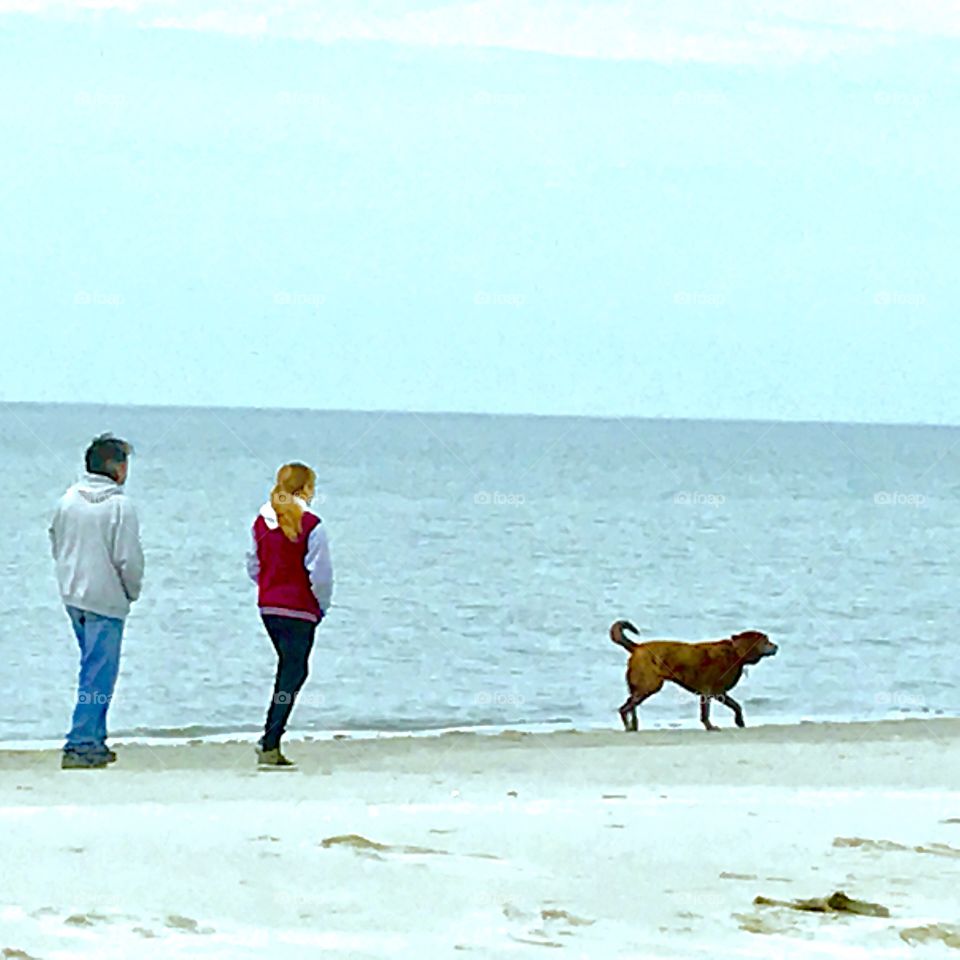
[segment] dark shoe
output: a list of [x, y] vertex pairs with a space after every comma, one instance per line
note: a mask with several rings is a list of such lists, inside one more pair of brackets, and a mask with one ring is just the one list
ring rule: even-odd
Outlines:
[[116, 762], [117, 758], [117, 754], [113, 750], [107, 749], [105, 751], [105, 759], [108, 764]]
[[266, 750], [259, 748], [257, 752], [258, 758], [258, 765], [268, 767], [278, 767], [289, 768], [296, 765], [284, 756], [278, 747], [270, 750]]
[[109, 762], [105, 755], [100, 753], [92, 754], [86, 754], [66, 751], [62, 754], [61, 765], [61, 769], [102, 769], [106, 767]]

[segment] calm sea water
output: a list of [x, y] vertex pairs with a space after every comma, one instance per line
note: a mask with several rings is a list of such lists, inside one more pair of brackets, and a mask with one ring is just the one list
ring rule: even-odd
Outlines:
[[[736, 690], [749, 722], [958, 713], [960, 678], [960, 428], [67, 406], [0, 405], [0, 542], [4, 544], [0, 582], [0, 740], [60, 738], [72, 708], [78, 654], [56, 591], [45, 531], [53, 504], [77, 474], [88, 438], [109, 428], [137, 447], [128, 489], [139, 507], [148, 566], [144, 595], [128, 622], [121, 676], [111, 716], [113, 734], [213, 733], [257, 730], [272, 686], [273, 657], [242, 565], [249, 527], [279, 463], [296, 457], [317, 466], [336, 570], [335, 608], [320, 630], [308, 682], [290, 733], [338, 730], [421, 730], [456, 726], [619, 725], [625, 657], [605, 633], [614, 617], [630, 617], [649, 637], [717, 638], [745, 628], [763, 629], [782, 647], [779, 656], [752, 668]], [[640, 710], [645, 726], [696, 725], [696, 703], [688, 693], [667, 688]], [[719, 722], [730, 725], [728, 711], [714, 707]]]

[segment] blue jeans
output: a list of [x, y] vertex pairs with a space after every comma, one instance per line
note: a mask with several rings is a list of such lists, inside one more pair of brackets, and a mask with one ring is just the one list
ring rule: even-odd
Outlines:
[[100, 753], [106, 750], [106, 716], [112, 698], [119, 669], [121, 641], [125, 621], [66, 606], [80, 647], [81, 657], [77, 704], [73, 714], [72, 726], [67, 736], [65, 751], [80, 753]]

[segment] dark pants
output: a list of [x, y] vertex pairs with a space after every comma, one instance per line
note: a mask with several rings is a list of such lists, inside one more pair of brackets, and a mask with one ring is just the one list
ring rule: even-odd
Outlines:
[[278, 656], [278, 665], [272, 700], [268, 709], [261, 747], [265, 750], [278, 749], [297, 696], [307, 678], [309, 670], [308, 663], [317, 624], [306, 620], [283, 616], [264, 614], [262, 619]]

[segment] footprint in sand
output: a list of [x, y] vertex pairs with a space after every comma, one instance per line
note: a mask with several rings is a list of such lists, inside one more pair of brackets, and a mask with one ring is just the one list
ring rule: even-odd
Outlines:
[[[394, 845], [384, 844], [356, 834], [348, 834], [329, 837], [322, 840], [319, 845], [326, 849], [337, 847], [345, 847], [351, 849], [360, 854], [375, 859], [385, 859], [379, 854], [430, 855], [449, 856], [454, 854], [449, 851], [414, 845]], [[481, 852], [462, 854], [467, 857], [494, 860], [501, 860], [498, 856]], [[453, 832], [432, 830], [431, 832]]]
[[526, 928], [521, 932], [509, 934], [511, 940], [518, 943], [556, 948], [565, 946], [556, 938], [573, 936], [575, 928], [593, 925], [596, 921], [577, 916], [560, 908], [540, 908], [539, 915], [532, 911], [526, 911], [508, 902], [503, 905], [502, 912], [506, 918]]
[[371, 854], [386, 853], [425, 854], [445, 855], [448, 851], [409, 845], [390, 845], [377, 842], [356, 834], [334, 836], [323, 839], [320, 844], [323, 848], [328, 849], [334, 847], [346, 847], [361, 853]]
[[742, 914], [734, 913], [733, 918], [738, 921], [740, 929], [750, 933], [771, 935], [776, 934], [791, 934], [797, 932], [798, 924], [794, 921], [790, 921], [770, 915], [748, 914]]
[[960, 850], [944, 843], [935, 842], [924, 846], [917, 846], [913, 848], [915, 852], [925, 853], [956, 858], [960, 858]]
[[849, 847], [882, 852], [894, 851], [903, 852], [912, 852], [952, 858], [960, 858], [960, 850], [943, 843], [932, 843], [925, 845], [910, 846], [887, 840], [877, 840], [855, 837], [850, 838], [838, 837], [833, 840], [833, 847]]
[[555, 922], [575, 927], [590, 926], [597, 921], [576, 916], [562, 909], [541, 909], [541, 917], [546, 921]]
[[65, 924], [80, 927], [92, 926], [99, 922], [109, 921], [106, 916], [95, 913], [89, 913], [87, 914], [74, 914], [67, 917], [64, 921]]
[[960, 927], [947, 924], [929, 924], [925, 926], [904, 929], [900, 931], [900, 938], [912, 946], [925, 943], [942, 943], [946, 946], [956, 949], [960, 949]]
[[197, 921], [191, 918], [178, 915], [168, 915], [165, 921], [167, 927], [185, 932], [197, 934], [211, 934], [215, 932], [213, 928], [205, 927], [200, 927]]

